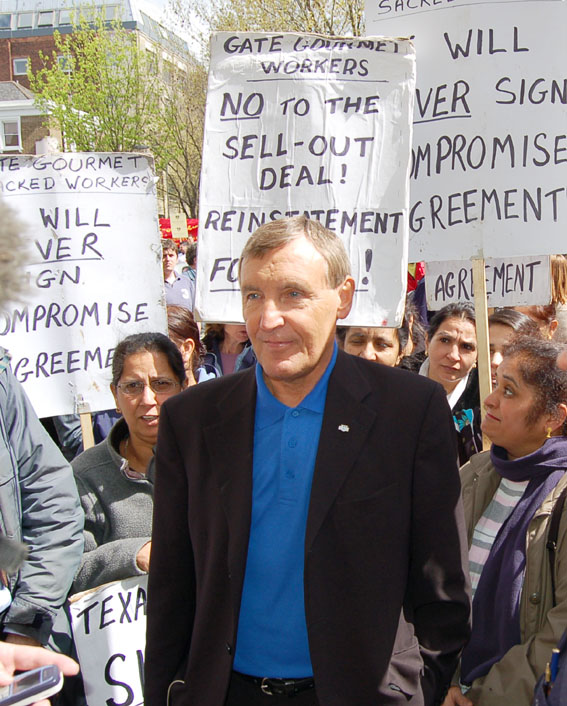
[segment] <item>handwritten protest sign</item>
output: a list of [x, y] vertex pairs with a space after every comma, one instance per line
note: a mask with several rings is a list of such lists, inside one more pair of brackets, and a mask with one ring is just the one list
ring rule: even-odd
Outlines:
[[71, 614], [74, 639], [80, 664], [88, 706], [99, 706], [103, 704], [128, 704], [132, 706], [141, 706], [143, 702], [143, 678], [146, 620], [147, 575], [107, 584], [93, 591], [86, 592], [71, 602]]
[[0, 193], [28, 228], [24, 236], [29, 240], [29, 260], [26, 273], [30, 286], [30, 297], [0, 313], [0, 344], [11, 351], [14, 374], [23, 384], [39, 416], [75, 413], [80, 395], [91, 411], [114, 407], [108, 387], [113, 348], [122, 337], [139, 331], [166, 330], [159, 234], [153, 169], [146, 156], [131, 154], [66, 153], [40, 156], [0, 156]]
[[[521, 258], [489, 259], [485, 260], [485, 275], [488, 307], [544, 305], [549, 304], [551, 297], [551, 268], [549, 256], [533, 257], [526, 256]], [[427, 305], [430, 310], [437, 310], [450, 303], [473, 301], [473, 272], [471, 264], [460, 261], [427, 262], [425, 281]]]
[[[368, 21], [375, 19], [375, 16], [380, 17], [396, 17], [405, 16], [413, 14], [419, 14], [432, 8], [444, 8], [479, 4], [479, 2], [490, 2], [493, 0], [376, 0], [366, 11]], [[494, 0], [501, 3], [524, 1], [526, 0]]]
[[197, 307], [203, 321], [242, 321], [242, 316], [237, 274], [239, 255], [250, 234], [264, 222], [291, 215], [305, 214], [342, 236], [352, 261], [357, 282], [354, 307], [347, 324], [399, 325], [403, 309], [407, 256], [408, 181], [415, 61], [410, 41], [368, 37], [346, 39], [296, 34], [241, 34], [219, 33], [212, 38], [201, 183]]
[[410, 260], [458, 260], [476, 256], [502, 257], [564, 253], [567, 218], [567, 186], [564, 179], [567, 161], [567, 44], [564, 37], [567, 24], [567, 3], [557, 0], [366, 0], [367, 31], [415, 37], [418, 66], [411, 173]]

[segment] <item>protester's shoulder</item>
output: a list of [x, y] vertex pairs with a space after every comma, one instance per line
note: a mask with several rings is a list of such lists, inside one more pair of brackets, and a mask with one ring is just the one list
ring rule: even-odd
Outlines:
[[241, 371], [220, 377], [210, 379], [188, 388], [179, 394], [168, 399], [164, 404], [171, 411], [177, 411], [190, 406], [222, 402], [224, 398], [240, 394], [245, 390], [249, 390], [251, 385], [255, 385], [255, 368], [251, 367]]
[[71, 465], [76, 478], [79, 478], [86, 483], [90, 477], [100, 477], [101, 470], [114, 465], [111, 453], [108, 447], [108, 440], [106, 439], [88, 449], [82, 452], [71, 461]]
[[8, 371], [10, 364], [11, 356], [7, 349], [0, 346], [0, 375]]
[[5, 397], [8, 393], [8, 389], [10, 385], [10, 355], [6, 349], [0, 347], [0, 392], [2, 393], [2, 397]]
[[341, 357], [345, 365], [355, 367], [365, 377], [370, 381], [371, 385], [377, 385], [375, 389], [378, 394], [391, 390], [410, 395], [414, 399], [421, 396], [427, 398], [436, 395], [441, 397], [445, 396], [440, 385], [424, 376], [408, 370], [386, 366], [355, 356], [343, 353]]
[[4, 348], [0, 346], [0, 394], [1, 410], [3, 415], [11, 414], [16, 414], [16, 407], [27, 410], [31, 410], [31, 404], [25, 395], [23, 386], [17, 380], [13, 372], [11, 365], [11, 354]]
[[496, 472], [493, 465], [489, 451], [483, 451], [472, 456], [460, 469], [460, 474], [463, 485], [470, 481], [471, 483], [475, 477]]

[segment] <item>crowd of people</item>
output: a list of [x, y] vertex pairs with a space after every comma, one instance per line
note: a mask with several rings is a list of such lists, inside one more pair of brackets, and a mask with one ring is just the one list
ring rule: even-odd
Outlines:
[[[29, 547], [20, 567], [10, 572], [4, 565], [0, 593], [4, 642], [0, 644], [0, 684], [9, 682], [11, 672], [53, 659], [71, 678], [58, 703], [71, 706], [84, 704], [76, 664], [56, 653], [74, 654], [67, 607], [68, 595], [149, 572], [145, 705], [249, 706], [292, 702], [302, 706], [432, 705], [455, 706], [530, 706], [535, 685], [567, 625], [567, 523], [553, 514], [567, 492], [567, 372], [557, 362], [567, 341], [563, 319], [567, 300], [567, 259], [553, 257], [553, 298], [549, 306], [497, 308], [488, 316], [492, 394], [480, 400], [475, 309], [470, 303], [450, 304], [426, 315], [411, 291], [400, 328], [349, 327], [338, 325], [349, 313], [355, 286], [341, 240], [315, 222], [298, 216], [259, 227], [242, 252], [239, 274], [245, 322], [198, 324], [194, 317], [197, 246], [188, 242], [180, 255], [173, 240], [162, 241], [168, 333], [146, 331], [125, 337], [114, 349], [110, 386], [117, 409], [105, 412], [106, 427], [95, 446], [83, 450], [75, 417], [53, 420], [75, 441], [47, 434], [11, 371], [7, 350], [0, 361], [1, 534]], [[551, 527], [556, 533], [551, 561], [548, 549]]]

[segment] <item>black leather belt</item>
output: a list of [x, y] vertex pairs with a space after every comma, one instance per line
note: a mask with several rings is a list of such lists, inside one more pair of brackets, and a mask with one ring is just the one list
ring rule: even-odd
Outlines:
[[238, 672], [234, 672], [237, 676], [258, 686], [264, 694], [272, 696], [276, 695], [292, 697], [299, 693], [314, 688], [314, 679], [311, 677], [296, 679], [286, 678], [282, 679], [278, 678], [256, 677]]

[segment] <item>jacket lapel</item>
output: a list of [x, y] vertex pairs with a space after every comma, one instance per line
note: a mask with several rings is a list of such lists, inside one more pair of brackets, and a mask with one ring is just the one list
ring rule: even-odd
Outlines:
[[352, 364], [348, 355], [339, 351], [335, 367], [330, 377], [324, 415], [314, 473], [306, 531], [305, 548], [309, 549], [344, 481], [354, 465], [360, 451], [376, 418], [374, 411], [363, 405], [362, 401], [370, 391], [369, 382], [361, 373], [358, 367]]
[[234, 592], [235, 605], [238, 604], [245, 568], [250, 526], [252, 493], [252, 464], [256, 386], [254, 368], [250, 368], [241, 374], [235, 375], [234, 384], [218, 402], [215, 423], [204, 426], [203, 431], [211, 461], [211, 467], [219, 488], [222, 507], [227, 520], [228, 532], [228, 569], [233, 578], [232, 585]]

